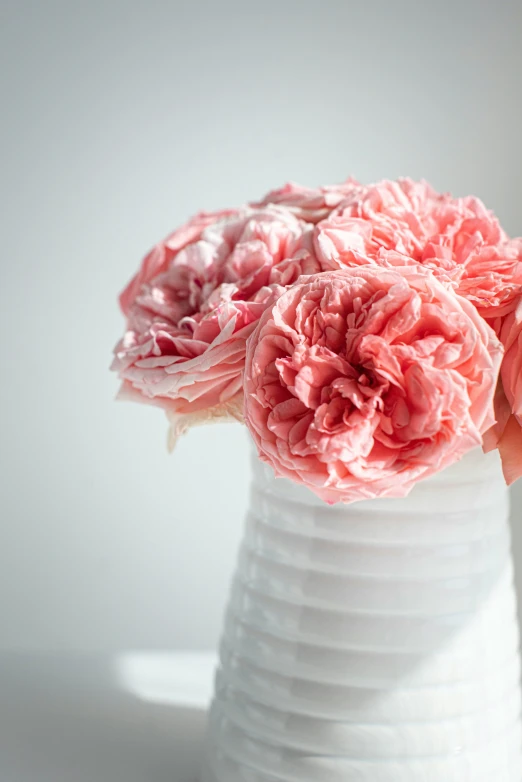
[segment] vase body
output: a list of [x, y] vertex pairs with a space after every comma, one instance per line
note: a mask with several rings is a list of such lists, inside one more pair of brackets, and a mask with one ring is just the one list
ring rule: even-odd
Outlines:
[[508, 520], [508, 498], [496, 452], [485, 456], [477, 449], [455, 465], [417, 485], [408, 497], [328, 506], [304, 488], [274, 477], [272, 471], [255, 457], [250, 507], [227, 611], [206, 740], [203, 782], [492, 782], [519, 782], [522, 778], [518, 632]]

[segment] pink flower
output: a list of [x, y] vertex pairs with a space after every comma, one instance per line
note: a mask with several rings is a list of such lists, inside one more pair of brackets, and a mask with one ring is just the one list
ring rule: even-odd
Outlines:
[[312, 253], [311, 227], [285, 211], [274, 207], [257, 210], [246, 208], [237, 213], [221, 215], [210, 225], [193, 224], [162, 244], [155, 261], [148, 255], [140, 271], [123, 296], [128, 322], [127, 332], [116, 348], [113, 366], [123, 380], [122, 396], [136, 398], [163, 406], [169, 413], [176, 436], [194, 421], [230, 415], [241, 418], [242, 408], [242, 377], [247, 339], [265, 308], [277, 294], [279, 286], [293, 283], [301, 274], [316, 273], [319, 267]]
[[315, 233], [316, 254], [323, 268], [330, 269], [358, 266], [365, 263], [393, 266], [401, 261], [388, 251], [395, 251], [405, 256], [402, 263], [406, 265], [420, 263], [474, 304], [484, 318], [491, 319], [507, 314], [513, 309], [522, 290], [522, 240], [508, 238], [495, 217], [476, 197], [456, 198], [436, 193], [427, 183], [401, 179], [396, 182], [386, 180], [366, 188], [355, 189], [328, 218], [317, 225]]
[[127, 314], [131, 305], [139, 294], [142, 286], [166, 270], [170, 262], [179, 251], [189, 244], [198, 240], [206, 227], [211, 225], [226, 217], [237, 215], [237, 210], [229, 209], [213, 212], [200, 212], [193, 217], [185, 224], [170, 234], [162, 241], [155, 245], [143, 260], [140, 269], [128, 284], [120, 296], [120, 303], [123, 313]]
[[498, 448], [501, 457], [503, 470], [506, 481], [509, 485], [522, 476], [522, 299], [520, 299], [516, 309], [500, 321], [497, 325], [505, 352], [501, 367], [501, 381], [498, 385], [495, 401], [496, 422], [485, 438], [485, 451]]
[[492, 400], [503, 350], [497, 337], [471, 304], [440, 283], [423, 267], [384, 268], [360, 265], [356, 270], [340, 270], [303, 279], [287, 290], [265, 311], [248, 341], [245, 374], [245, 420], [263, 460], [269, 463], [277, 474], [301, 482], [327, 502], [347, 502], [383, 496], [403, 496], [419, 481], [461, 458], [468, 451], [482, 443], [482, 435], [494, 422]]
[[282, 187], [271, 191], [259, 202], [251, 205], [258, 207], [262, 207], [270, 205], [278, 205], [287, 209], [301, 219], [311, 223], [316, 223], [324, 219], [345, 199], [361, 187], [357, 181], [351, 178], [342, 184], [328, 185], [316, 188], [305, 187], [291, 182], [286, 184]]

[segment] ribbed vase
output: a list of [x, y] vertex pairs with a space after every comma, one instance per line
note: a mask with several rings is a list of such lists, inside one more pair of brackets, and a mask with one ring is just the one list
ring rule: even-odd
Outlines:
[[249, 513], [225, 621], [213, 703], [209, 717], [203, 782], [520, 782], [522, 778], [518, 635], [508, 519], [509, 500], [496, 453], [485, 456], [478, 449], [450, 468], [419, 484], [407, 498], [328, 506], [304, 488], [278, 478], [256, 458]]

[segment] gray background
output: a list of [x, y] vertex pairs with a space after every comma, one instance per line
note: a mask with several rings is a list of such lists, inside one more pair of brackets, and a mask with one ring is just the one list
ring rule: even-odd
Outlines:
[[[363, 181], [402, 175], [428, 178], [437, 188], [482, 197], [512, 234], [522, 234], [522, 46], [521, 2], [271, 2], [254, 3], [100, 2], [35, 2], [1, 3], [2, 208], [0, 346], [2, 431], [1, 442], [0, 649], [43, 649], [206, 648], [216, 643], [226, 591], [240, 533], [249, 477], [246, 432], [233, 425], [194, 430], [170, 457], [166, 452], [166, 421], [158, 409], [113, 403], [118, 381], [108, 372], [111, 349], [124, 328], [115, 298], [150, 246], [197, 209], [236, 205], [290, 179], [311, 185], [343, 180], [350, 172]], [[515, 489], [515, 556], [522, 570], [521, 487]]]

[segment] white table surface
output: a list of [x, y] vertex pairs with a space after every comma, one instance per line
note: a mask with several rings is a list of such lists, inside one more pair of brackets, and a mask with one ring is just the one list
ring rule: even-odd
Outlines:
[[172, 654], [136, 652], [111, 657], [72, 655], [52, 655], [0, 654], [0, 782], [196, 782], [207, 707], [211, 695], [215, 657], [208, 654]]

